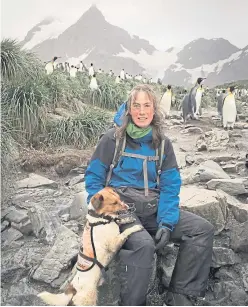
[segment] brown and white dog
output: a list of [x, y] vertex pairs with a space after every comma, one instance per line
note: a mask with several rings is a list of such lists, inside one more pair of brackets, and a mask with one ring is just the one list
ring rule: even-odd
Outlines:
[[[93, 196], [89, 205], [89, 211], [86, 217], [87, 222], [84, 229], [82, 241], [83, 247], [82, 251], [84, 255], [93, 257], [95, 256], [98, 262], [104, 267], [108, 265], [116, 253], [122, 246], [130, 235], [143, 229], [143, 227], [139, 225], [132, 226], [120, 234], [119, 226], [116, 220], [119, 211], [127, 210], [128, 206], [120, 200], [119, 196], [111, 187], [106, 187]], [[69, 304], [77, 306], [91, 306], [97, 304], [97, 289], [102, 274], [100, 266], [96, 264], [92, 266], [92, 262], [88, 261], [89, 259], [81, 257], [82, 253], [79, 253], [77, 267], [79, 269], [71, 282], [67, 287], [64, 293], [58, 294], [54, 294], [47, 292], [43, 292], [37, 295], [45, 302], [50, 305], [61, 305], [65, 306]], [[92, 251], [87, 251], [87, 245], [91, 245], [92, 238], [93, 238], [95, 250], [95, 255]], [[89, 265], [87, 270], [87, 264]]]

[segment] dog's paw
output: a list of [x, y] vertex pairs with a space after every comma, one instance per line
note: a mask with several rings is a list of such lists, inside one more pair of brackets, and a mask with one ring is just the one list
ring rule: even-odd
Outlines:
[[131, 233], [133, 233], [138, 232], [143, 230], [145, 228], [141, 225], [135, 225], [130, 228], [129, 229]]

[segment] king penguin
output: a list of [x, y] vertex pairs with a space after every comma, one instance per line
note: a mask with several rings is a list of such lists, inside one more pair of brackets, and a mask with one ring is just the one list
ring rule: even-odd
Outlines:
[[161, 100], [160, 103], [160, 107], [162, 111], [166, 118], [167, 117], [170, 115], [170, 111], [172, 100], [172, 94], [171, 85], [169, 85], [168, 84], [167, 89], [163, 95]]
[[201, 86], [206, 78], [198, 78], [196, 83], [194, 87], [190, 90], [189, 94], [187, 94], [184, 98], [182, 102], [182, 109], [184, 122], [186, 122], [189, 116], [193, 119], [196, 119], [196, 94], [199, 87], [201, 87]]
[[55, 66], [55, 61], [60, 57], [55, 56], [52, 60], [45, 65], [45, 69], [47, 74], [52, 74], [54, 70]]
[[196, 99], [196, 107], [195, 116], [197, 119], [200, 114], [201, 116], [201, 107], [202, 95], [204, 91], [203, 86], [201, 83], [200, 87], [197, 88], [195, 99]]
[[219, 116], [222, 117], [222, 111], [223, 105], [223, 101], [226, 95], [225, 96], [226, 91], [224, 90], [222, 90], [222, 92], [217, 98], [217, 111]]
[[91, 63], [89, 69], [89, 75], [91, 78], [94, 74], [94, 70], [93, 63]]
[[236, 121], [237, 113], [236, 104], [234, 94], [234, 90], [235, 90], [234, 86], [230, 86], [232, 87], [228, 88], [227, 95], [224, 99], [223, 102], [222, 114], [223, 116], [223, 126], [226, 131], [229, 128], [231, 131], [234, 127], [235, 121]]
[[98, 89], [98, 83], [97, 85], [96, 75], [94, 74], [91, 79], [90, 86], [91, 90], [93, 91]]

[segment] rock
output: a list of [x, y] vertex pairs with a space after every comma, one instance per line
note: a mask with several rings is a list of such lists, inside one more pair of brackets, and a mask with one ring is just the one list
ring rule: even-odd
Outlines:
[[242, 280], [244, 286], [244, 290], [248, 292], [248, 263], [244, 264], [242, 264], [242, 267], [240, 271]]
[[85, 191], [85, 182], [81, 182], [71, 187], [72, 190], [76, 193], [81, 193], [79, 192]]
[[207, 160], [196, 167], [188, 168], [185, 172], [183, 178], [183, 183], [186, 184], [190, 184], [200, 182], [206, 182], [212, 179], [230, 179], [230, 178], [217, 163], [211, 160]]
[[57, 197], [63, 193], [61, 191], [57, 191], [53, 189], [38, 188], [30, 189], [32, 188], [28, 189], [21, 189], [17, 191], [17, 192], [12, 199], [12, 204], [21, 208], [28, 209], [32, 207], [35, 201], [36, 202], [43, 201], [45, 197], [46, 198], [51, 197], [52, 199]]
[[203, 140], [198, 140], [196, 144], [197, 150], [197, 151], [202, 152], [203, 151], [207, 151], [207, 145], [205, 141]]
[[1, 225], [1, 232], [2, 232], [6, 229], [7, 229], [10, 224], [9, 221], [6, 220], [2, 222]]
[[213, 179], [207, 182], [207, 188], [211, 190], [221, 189], [222, 190], [227, 193], [231, 195], [235, 195], [244, 194], [248, 193], [248, 190], [245, 188], [244, 181], [243, 179]]
[[232, 228], [231, 233], [231, 237], [230, 235], [231, 241], [231, 248], [237, 252], [241, 251], [247, 253], [248, 253], [248, 221], [245, 222]]
[[210, 265], [216, 268], [219, 267], [226, 265], [231, 265], [242, 262], [241, 261], [241, 259], [230, 249], [222, 247], [215, 247], [213, 248], [212, 265]]
[[5, 304], [11, 306], [9, 305], [16, 306], [45, 306], [45, 304], [37, 297], [38, 291], [33, 288], [29, 283], [27, 278], [25, 278], [20, 281], [19, 282], [12, 285], [11, 286], [8, 292], [7, 298]]
[[215, 234], [220, 233], [225, 227], [227, 215], [226, 206], [224, 199], [219, 196], [216, 191], [211, 191], [201, 188], [194, 186], [186, 187], [182, 186], [180, 193], [180, 205], [182, 209], [186, 210], [202, 217], [206, 219], [211, 223], [212, 223], [215, 228]]
[[12, 228], [10, 228], [6, 230], [1, 233], [1, 241], [3, 242], [2, 246], [3, 248], [9, 245], [11, 245], [12, 242], [17, 240], [23, 237], [23, 234], [19, 231], [11, 227]]
[[74, 220], [70, 220], [70, 221], [64, 223], [65, 228], [66, 227], [78, 235], [80, 235], [82, 233], [81, 226], [80, 228], [78, 222]]
[[248, 221], [248, 204], [244, 204], [239, 201], [239, 200], [223, 191], [217, 189], [216, 191], [219, 196], [223, 199], [224, 197], [225, 201], [225, 202], [228, 208], [232, 213], [234, 217], [239, 223], [244, 223], [242, 222]]
[[[248, 124], [244, 124], [243, 129], [248, 129]], [[247, 121], [248, 121], [248, 120], [247, 119]]]
[[29, 271], [34, 269], [42, 260], [49, 250], [49, 246], [43, 246], [39, 243], [38, 243], [36, 239], [33, 239], [25, 243], [26, 244], [22, 246], [11, 246], [11, 249], [7, 249], [2, 251], [2, 269], [1, 274], [2, 282], [12, 283], [17, 282], [26, 274], [27, 275]]
[[32, 225], [30, 221], [31, 220], [26, 220], [28, 221], [17, 223], [11, 223], [11, 226], [15, 229], [19, 230], [22, 234], [27, 235], [31, 234], [33, 231]]
[[201, 128], [197, 127], [190, 127], [188, 128], [187, 128], [181, 131], [181, 133], [185, 134], [187, 133], [202, 134], [203, 132], [203, 131]]
[[243, 129], [245, 124], [245, 123], [240, 122], [236, 122], [234, 125], [234, 128], [239, 129]]
[[73, 178], [71, 178], [68, 182], [67, 180], [66, 185], [72, 186], [77, 184], [81, 182], [84, 182], [84, 174], [81, 174], [77, 176]]
[[233, 164], [228, 164], [226, 165], [225, 165], [222, 167], [225, 172], [228, 172], [233, 173], [237, 172], [237, 166]]
[[9, 213], [5, 216], [5, 219], [9, 221], [9, 222], [13, 222], [18, 223], [25, 222], [29, 219], [27, 213], [28, 212], [19, 211], [21, 210], [11, 209]]
[[181, 120], [175, 119], [171, 119], [171, 123], [174, 125], [180, 125], [184, 122]]
[[185, 154], [181, 152], [176, 152], [175, 155], [176, 153], [176, 157], [179, 169], [181, 169], [185, 167], [186, 167], [186, 163]]
[[179, 149], [183, 152], [191, 152], [192, 150], [192, 145], [190, 144], [184, 144], [179, 146], [181, 147]]
[[42, 187], [57, 188], [58, 186], [58, 184], [57, 183], [42, 176], [38, 175], [34, 173], [30, 173], [28, 178], [26, 178], [17, 182], [17, 185], [18, 189], [23, 188], [29, 188]]
[[217, 305], [219, 305], [218, 301], [219, 301], [224, 305], [243, 306], [247, 305], [248, 301], [248, 296], [243, 289], [240, 288], [236, 285], [235, 285], [234, 281], [221, 281], [220, 283], [216, 283], [214, 289], [214, 294], [215, 298], [217, 301]]
[[33, 231], [36, 237], [39, 238], [44, 239], [46, 243], [51, 244], [49, 243], [53, 243], [56, 238], [56, 237], [60, 230], [61, 222], [57, 214], [53, 212], [48, 212], [43, 208], [37, 205], [36, 204], [33, 208], [29, 209], [28, 214], [32, 225]]
[[72, 259], [77, 256], [79, 249], [79, 237], [75, 233], [68, 229], [64, 226], [61, 226], [59, 233], [55, 242], [53, 246], [44, 259], [38, 268], [33, 275], [33, 279], [42, 281], [50, 284], [58, 278], [62, 271], [68, 268]]
[[234, 160], [238, 157], [228, 154], [221, 154], [223, 155], [219, 155], [217, 156], [211, 157], [212, 160], [216, 162], [228, 162], [232, 160]]
[[75, 197], [70, 207], [70, 212], [69, 210], [70, 218], [71, 219], [85, 219], [87, 212], [87, 194], [86, 190], [75, 195]]
[[87, 167], [88, 166], [83, 164], [78, 167], [74, 168], [70, 170], [69, 175], [80, 174], [85, 174], [85, 172]]

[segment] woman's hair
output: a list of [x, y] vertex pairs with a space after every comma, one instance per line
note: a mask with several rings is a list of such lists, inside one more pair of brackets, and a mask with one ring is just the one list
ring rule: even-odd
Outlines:
[[152, 87], [146, 84], [142, 84], [134, 87], [131, 91], [128, 98], [127, 105], [127, 110], [124, 116], [122, 117], [123, 121], [121, 127], [117, 128], [117, 137], [121, 137], [126, 133], [126, 129], [129, 123], [132, 122], [131, 116], [130, 114], [131, 104], [136, 98], [138, 93], [141, 92], [145, 92], [153, 103], [154, 109], [154, 114], [153, 119], [151, 123], [152, 128], [152, 142], [154, 149], [158, 148], [162, 140], [164, 135], [163, 131], [164, 125], [163, 116], [160, 110], [157, 97], [156, 94], [152, 88]]

